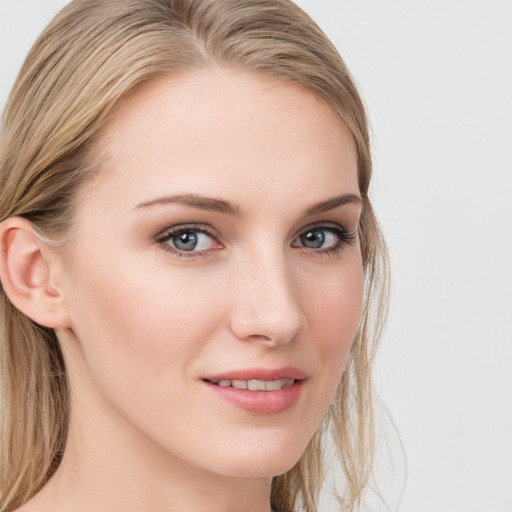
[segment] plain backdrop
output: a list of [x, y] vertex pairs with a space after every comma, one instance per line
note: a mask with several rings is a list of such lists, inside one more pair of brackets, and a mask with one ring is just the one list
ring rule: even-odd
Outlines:
[[[301, 0], [297, 2], [311, 14], [337, 46], [355, 78], [367, 106], [372, 128], [375, 177], [372, 196], [389, 245], [393, 272], [391, 313], [376, 365], [377, 388], [396, 425], [407, 456], [406, 485], [399, 505], [399, 492], [388, 500], [389, 509], [404, 512], [512, 512], [512, 23], [512, 1], [506, 0]], [[0, 0], [0, 107], [4, 102], [23, 59], [35, 37], [66, 0]], [[398, 453], [391, 453], [398, 459], [399, 472], [406, 472]], [[389, 510], [382, 502], [374, 510]]]

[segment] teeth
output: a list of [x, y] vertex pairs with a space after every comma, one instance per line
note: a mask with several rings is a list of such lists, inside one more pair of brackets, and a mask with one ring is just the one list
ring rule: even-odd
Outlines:
[[282, 389], [284, 387], [281, 379], [274, 381], [269, 381], [265, 382], [265, 387], [266, 391], [274, 391]]
[[249, 380], [248, 383], [248, 389], [252, 391], [265, 391], [266, 389], [266, 383], [265, 381], [257, 380]]
[[220, 380], [213, 383], [221, 387], [232, 387], [238, 389], [247, 389], [253, 391], [277, 391], [291, 386], [295, 383], [295, 379], [280, 379], [273, 381], [265, 381], [252, 379], [250, 380]]

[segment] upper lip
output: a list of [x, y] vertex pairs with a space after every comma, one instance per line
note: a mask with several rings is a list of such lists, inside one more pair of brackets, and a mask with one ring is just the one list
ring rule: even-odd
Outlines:
[[204, 377], [203, 380], [215, 382], [222, 380], [250, 380], [273, 381], [281, 379], [287, 379], [302, 380], [306, 378], [306, 374], [300, 369], [293, 367], [284, 367], [280, 368], [271, 369], [263, 368], [254, 368], [229, 371]]

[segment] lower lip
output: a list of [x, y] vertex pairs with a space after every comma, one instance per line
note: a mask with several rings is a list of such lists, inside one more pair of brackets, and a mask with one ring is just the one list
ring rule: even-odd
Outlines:
[[260, 415], [268, 415], [281, 413], [296, 405], [301, 395], [303, 381], [297, 381], [291, 386], [275, 391], [252, 391], [244, 389], [239, 389], [231, 387], [221, 387], [206, 381], [203, 381], [208, 388], [218, 396], [233, 405], [248, 412]]

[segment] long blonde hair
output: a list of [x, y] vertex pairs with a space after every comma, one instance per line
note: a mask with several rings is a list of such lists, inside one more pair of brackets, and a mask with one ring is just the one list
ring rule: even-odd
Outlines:
[[[367, 195], [372, 169], [365, 109], [347, 69], [335, 48], [313, 21], [290, 0], [75, 0], [63, 9], [39, 37], [25, 61], [10, 96], [4, 113], [0, 145], [0, 222], [13, 215], [28, 218], [41, 235], [52, 241], [63, 239], [72, 226], [77, 193], [94, 172], [95, 138], [118, 103], [138, 86], [159, 76], [213, 65], [262, 73], [299, 84], [324, 100], [336, 112], [350, 130], [357, 148], [359, 188], [364, 200], [360, 231], [365, 280], [364, 310], [359, 329], [352, 345], [338, 391], [327, 415], [299, 462], [285, 474], [273, 478], [271, 501], [275, 511], [291, 511], [300, 506], [307, 512], [316, 512], [319, 491], [325, 474], [325, 439], [331, 434], [346, 480], [339, 498], [343, 509], [354, 509], [370, 476], [372, 465], [373, 437], [371, 366], [385, 315], [387, 300], [387, 260], [385, 247]], [[0, 332], [2, 384], [2, 417], [0, 451], [0, 510], [14, 510], [29, 500], [46, 482], [58, 467], [65, 445], [70, 406], [65, 366], [55, 332], [36, 324], [13, 307], [0, 286]]]

